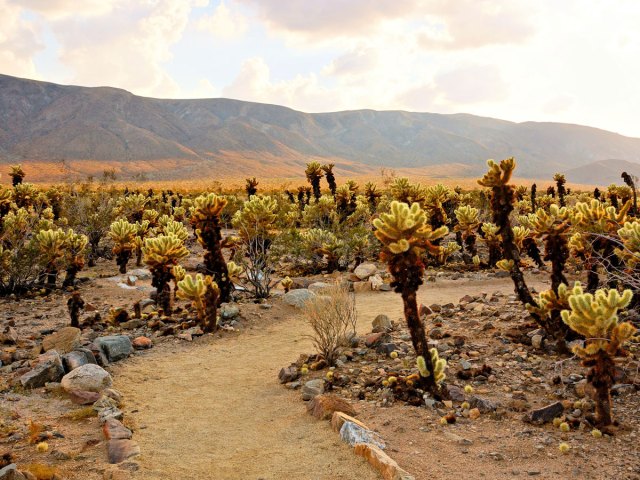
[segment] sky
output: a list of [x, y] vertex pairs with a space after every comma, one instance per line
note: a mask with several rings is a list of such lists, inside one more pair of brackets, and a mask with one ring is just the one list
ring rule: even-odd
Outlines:
[[283, 105], [306, 112], [324, 112], [365, 108], [473, 114], [516, 121], [556, 121], [593, 126], [640, 138], [640, 0], [138, 0], [0, 0], [0, 73], [64, 84], [119, 87], [139, 95], [166, 98], [200, 98], [225, 97]]

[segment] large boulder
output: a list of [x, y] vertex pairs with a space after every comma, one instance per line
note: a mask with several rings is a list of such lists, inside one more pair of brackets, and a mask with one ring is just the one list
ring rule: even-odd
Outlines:
[[43, 351], [55, 350], [60, 354], [65, 354], [72, 351], [81, 345], [80, 341], [81, 337], [81, 329], [74, 327], [64, 327], [56, 332], [47, 336], [43, 340]]
[[133, 351], [132, 343], [129, 337], [125, 335], [115, 335], [111, 336], [100, 337], [94, 340], [94, 344], [97, 348], [103, 357], [102, 359], [104, 363], [114, 362], [128, 357]]
[[361, 280], [365, 280], [377, 273], [377, 265], [370, 263], [363, 263], [354, 269], [354, 274]]
[[95, 364], [86, 364], [72, 371], [63, 377], [61, 383], [64, 390], [68, 392], [78, 390], [92, 392], [99, 392], [112, 386], [112, 379], [109, 373], [101, 367]]
[[286, 304], [300, 309], [304, 307], [307, 301], [308, 301], [315, 296], [315, 293], [309, 290], [305, 289], [295, 289], [288, 292], [283, 296], [283, 300]]
[[77, 349], [66, 354], [62, 356], [62, 360], [64, 368], [67, 373], [83, 365], [91, 363], [96, 365], [96, 359], [92, 352], [88, 349]]
[[0, 480], [26, 480], [26, 478], [17, 468], [17, 464], [10, 464], [1, 469], [0, 470]]
[[64, 374], [64, 370], [61, 358], [55, 350], [52, 350], [39, 356], [36, 365], [31, 371], [27, 372], [20, 377], [20, 381], [23, 387], [28, 388], [37, 388], [42, 387], [49, 382], [58, 382]]

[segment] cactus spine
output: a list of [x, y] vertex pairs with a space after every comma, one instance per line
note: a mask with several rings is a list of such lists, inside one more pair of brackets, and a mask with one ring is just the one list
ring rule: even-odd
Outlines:
[[218, 297], [220, 292], [218, 287], [210, 275], [197, 274], [195, 278], [190, 275], [186, 275], [183, 280], [178, 282], [178, 297], [186, 300], [190, 300], [197, 313], [198, 319], [204, 332], [212, 332], [216, 330], [218, 326], [217, 317], [217, 309]]

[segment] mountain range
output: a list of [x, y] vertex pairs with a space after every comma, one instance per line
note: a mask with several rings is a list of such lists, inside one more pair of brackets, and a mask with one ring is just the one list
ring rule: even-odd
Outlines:
[[124, 178], [142, 174], [149, 179], [242, 178], [247, 176], [270, 177], [302, 177], [305, 163], [313, 160], [336, 163], [336, 172], [349, 175], [365, 175], [379, 172], [384, 167], [425, 175], [459, 177], [476, 176], [485, 170], [487, 158], [517, 157], [519, 177], [546, 178], [557, 172], [566, 172], [569, 181], [602, 185], [605, 177], [619, 179], [621, 166], [640, 174], [640, 139], [580, 125], [542, 122], [513, 122], [465, 114], [444, 114], [364, 110], [323, 113], [304, 113], [281, 106], [221, 98], [177, 100], [140, 97], [118, 88], [69, 86], [0, 75], [0, 164], [23, 163], [31, 180], [55, 180], [64, 173], [80, 177], [113, 169]]

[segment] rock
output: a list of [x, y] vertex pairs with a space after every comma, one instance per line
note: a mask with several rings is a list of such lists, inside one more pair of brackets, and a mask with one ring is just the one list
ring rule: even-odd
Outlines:
[[386, 333], [382, 332], [374, 333], [368, 335], [364, 338], [365, 344], [369, 349], [376, 346], [390, 338]]
[[377, 272], [377, 265], [370, 263], [363, 263], [356, 267], [353, 273], [361, 280], [366, 280]]
[[17, 343], [19, 337], [16, 329], [8, 325], [1, 334], [0, 332], [0, 344], [13, 344]]
[[376, 348], [376, 352], [380, 354], [387, 355], [395, 351], [399, 351], [399, 347], [394, 343], [380, 343]]
[[116, 401], [108, 396], [102, 395], [93, 405], [93, 409], [97, 412], [107, 409], [117, 409], [118, 406]]
[[351, 416], [356, 415], [356, 412], [352, 405], [346, 400], [334, 395], [321, 394], [312, 398], [307, 405], [307, 411], [313, 416], [318, 419], [323, 420], [331, 418], [334, 412], [339, 411]]
[[381, 475], [384, 480], [415, 480], [415, 478], [407, 472], [400, 468], [398, 464], [386, 454], [383, 450], [376, 446], [364, 443], [355, 445], [354, 452], [358, 455], [364, 457]]
[[127, 275], [125, 278], [126, 284], [130, 286], [135, 286], [135, 284], [138, 279], [139, 278], [134, 275]]
[[533, 335], [531, 338], [531, 343], [534, 348], [539, 349], [542, 347], [543, 338], [545, 338], [541, 335]]
[[563, 414], [564, 408], [562, 402], [556, 402], [549, 405], [529, 412], [525, 415], [523, 419], [525, 422], [537, 424], [543, 424], [551, 421], [555, 418]]
[[278, 377], [281, 384], [292, 382], [296, 380], [300, 375], [297, 368], [294, 366], [288, 366], [290, 367], [285, 367], [280, 370]]
[[302, 398], [306, 401], [310, 400], [316, 396], [321, 395], [324, 391], [324, 379], [315, 379], [306, 382], [302, 388]]
[[111, 418], [106, 421], [103, 426], [103, 432], [105, 439], [109, 440], [114, 439], [131, 439], [132, 435], [132, 431], [127, 428], [119, 421], [115, 419]]
[[355, 293], [359, 293], [368, 292], [372, 290], [372, 285], [368, 282], [356, 282], [352, 284], [353, 286], [353, 290]]
[[61, 383], [65, 391], [69, 392], [73, 390], [79, 390], [93, 392], [100, 392], [106, 388], [109, 388], [112, 384], [112, 379], [109, 373], [99, 366], [95, 364], [86, 364], [70, 372], [63, 377]]
[[481, 416], [480, 410], [478, 408], [474, 408], [469, 411], [469, 417], [471, 420], [475, 420]]
[[130, 330], [139, 328], [145, 325], [147, 321], [140, 319], [135, 319], [135, 318], [122, 323], [120, 323], [120, 327], [124, 329]]
[[20, 377], [20, 381], [23, 387], [28, 388], [37, 388], [42, 387], [49, 382], [58, 382], [64, 374], [64, 370], [61, 358], [55, 350], [52, 350], [39, 356], [37, 365], [31, 370], [27, 372]]
[[150, 270], [141, 268], [137, 269], [131, 270], [128, 273], [129, 276], [133, 276], [136, 277], [141, 280], [147, 280], [152, 278]]
[[139, 336], [134, 339], [132, 343], [133, 347], [138, 350], [143, 349], [148, 349], [152, 347], [152, 340], [147, 337], [143, 336]]
[[350, 422], [360, 426], [365, 429], [370, 430], [365, 424], [341, 411], [335, 411], [331, 418], [331, 426], [334, 431], [339, 432], [345, 422]]
[[303, 308], [308, 301], [316, 295], [315, 293], [306, 289], [294, 289], [296, 290], [291, 290], [287, 293], [283, 295], [283, 301], [288, 305], [298, 308]]
[[124, 416], [123, 412], [116, 407], [110, 407], [102, 409], [98, 413], [98, 418], [100, 423], [103, 424], [110, 420], [110, 419], [114, 419], [120, 421], [122, 420]]
[[56, 332], [45, 337], [42, 345], [44, 351], [55, 350], [60, 354], [65, 354], [72, 351], [80, 346], [81, 331], [79, 328], [71, 327], [64, 327]]
[[391, 291], [391, 288], [390, 284], [386, 283], [381, 284], [378, 289], [380, 291], [388, 292], [386, 291]]
[[384, 284], [384, 282], [381, 276], [377, 274], [375, 274], [369, 278], [369, 282], [371, 286], [371, 289], [375, 291], [380, 290], [381, 288]]
[[72, 390], [67, 392], [72, 403], [79, 405], [86, 405], [93, 404], [101, 398], [101, 394], [97, 392], [93, 392], [80, 390]]
[[1, 469], [0, 470], [0, 480], [26, 480], [25, 476], [17, 470], [17, 464], [10, 464]]
[[140, 447], [136, 442], [128, 439], [112, 439], [107, 442], [107, 447], [109, 463], [114, 464], [120, 463], [127, 459], [140, 454]]
[[62, 360], [64, 368], [67, 373], [83, 365], [91, 363], [92, 364], [96, 364], [95, 356], [93, 354], [89, 349], [77, 349], [66, 354], [62, 356]]
[[489, 413], [494, 411], [497, 409], [497, 405], [491, 401], [477, 396], [472, 396], [469, 400], [471, 407], [477, 408], [480, 413]]
[[133, 349], [131, 341], [128, 336], [122, 335], [115, 335], [111, 336], [99, 337], [93, 342], [99, 350], [105, 355], [107, 362], [114, 362], [128, 357], [132, 353]]
[[393, 327], [392, 323], [388, 316], [383, 314], [379, 314], [372, 322], [373, 332], [375, 333], [384, 332], [388, 332], [392, 331]]
[[320, 293], [324, 290], [331, 287], [333, 285], [323, 282], [314, 282], [308, 286], [308, 290], [313, 292], [316, 293]]
[[123, 401], [123, 396], [120, 392], [116, 390], [111, 388], [107, 388], [101, 393], [104, 395], [111, 398], [116, 401], [118, 405], [121, 405]]
[[385, 444], [379, 437], [379, 436], [370, 430], [350, 421], [345, 421], [342, 426], [339, 433], [342, 440], [352, 446], [363, 443], [374, 445], [382, 449], [385, 449]]
[[220, 314], [223, 320], [231, 320], [239, 316], [240, 310], [238, 306], [234, 304], [230, 304], [222, 304], [220, 310]]
[[473, 444], [473, 441], [465, 438], [454, 433], [446, 430], [442, 433], [446, 438], [460, 445], [469, 445]]

